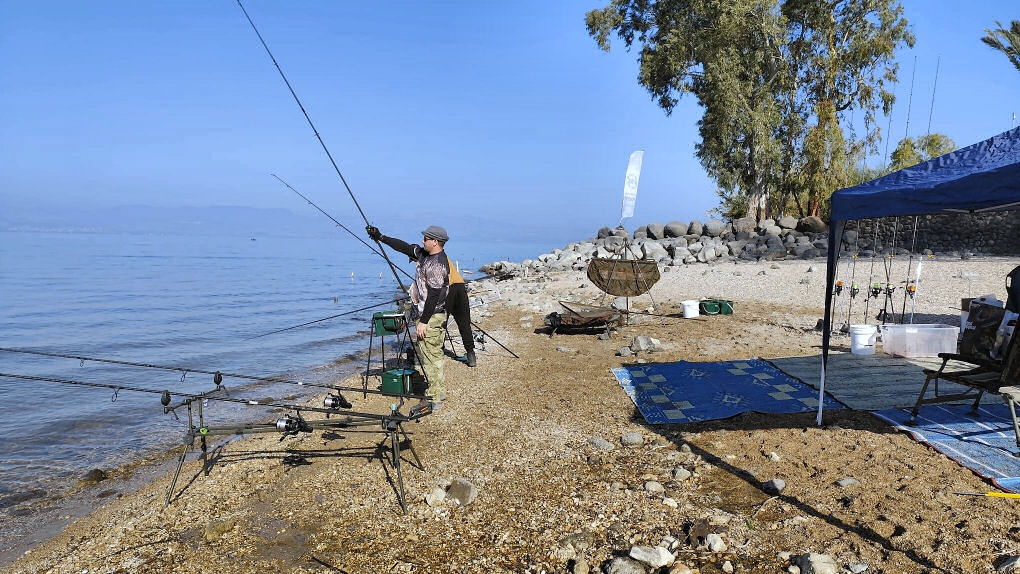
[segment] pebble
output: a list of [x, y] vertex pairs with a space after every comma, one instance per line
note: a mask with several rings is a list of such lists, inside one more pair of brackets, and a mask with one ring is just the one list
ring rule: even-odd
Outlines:
[[598, 450], [603, 451], [611, 451], [615, 449], [615, 445], [609, 441], [601, 437], [588, 437], [588, 444]]
[[472, 503], [475, 499], [478, 493], [477, 488], [468, 480], [461, 478], [455, 478], [452, 482], [446, 494], [446, 496], [461, 506], [466, 506]]
[[610, 562], [606, 569], [606, 574], [647, 574], [645, 567], [640, 562], [628, 557], [617, 557]]
[[860, 482], [856, 479], [851, 477], [846, 477], [848, 478], [843, 478], [838, 480], [835, 484], [840, 487], [859, 486]]
[[776, 478], [766, 482], [763, 486], [763, 490], [768, 494], [775, 495], [779, 495], [786, 487], [786, 483], [782, 479]]
[[621, 443], [625, 446], [631, 447], [638, 446], [642, 446], [644, 442], [644, 438], [640, 432], [633, 431], [625, 433], [621, 437]]
[[629, 556], [638, 561], [648, 565], [653, 568], [660, 568], [673, 563], [674, 557], [669, 551], [660, 546], [651, 547], [647, 546], [633, 546], [629, 552]]

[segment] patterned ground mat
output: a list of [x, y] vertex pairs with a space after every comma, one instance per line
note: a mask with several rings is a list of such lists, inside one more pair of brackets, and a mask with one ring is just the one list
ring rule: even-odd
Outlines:
[[[649, 424], [687, 423], [728, 418], [747, 411], [770, 413], [793, 413], [817, 410], [818, 404], [818, 391], [787, 375], [762, 359], [705, 363], [685, 362], [634, 365], [611, 369], [613, 374]], [[826, 395], [824, 409], [841, 408], [839, 403]]]
[[898, 429], [908, 433], [917, 441], [927, 444], [969, 469], [992, 482], [1001, 489], [1016, 493], [1020, 492], [1020, 457], [1013, 456], [1018, 450], [1008, 407], [1004, 403], [980, 405], [977, 416], [970, 414], [970, 405], [928, 405], [920, 409], [916, 426], [907, 425], [911, 409], [890, 409], [871, 413]]

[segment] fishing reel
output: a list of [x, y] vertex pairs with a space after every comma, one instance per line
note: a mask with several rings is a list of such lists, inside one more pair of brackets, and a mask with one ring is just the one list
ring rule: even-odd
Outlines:
[[860, 291], [860, 289], [859, 285], [855, 282], [854, 281], [851, 285], [849, 292], [851, 299], [855, 298]]
[[885, 294], [889, 296], [892, 296], [896, 288], [895, 285], [891, 284], [886, 284], [885, 290]]
[[312, 428], [304, 419], [299, 416], [286, 415], [276, 421], [276, 429], [284, 433], [280, 440], [289, 435], [295, 435], [300, 432], [313, 432]]
[[916, 285], [912, 282], [907, 285], [906, 290], [907, 293], [910, 297], [912, 299], [914, 298], [916, 290]]
[[881, 295], [882, 289], [881, 284], [876, 282], [877, 283], [873, 283], [870, 289], [870, 298], [877, 298]]
[[843, 281], [839, 280], [841, 281], [837, 281], [834, 288], [834, 292], [837, 297], [840, 296], [843, 290], [844, 285]]
[[353, 405], [344, 397], [338, 393], [339, 394], [326, 396], [323, 403], [325, 408], [333, 410], [348, 409], [352, 408]]

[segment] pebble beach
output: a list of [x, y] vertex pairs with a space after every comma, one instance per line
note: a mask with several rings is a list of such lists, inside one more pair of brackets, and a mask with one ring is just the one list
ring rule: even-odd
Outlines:
[[[860, 573], [995, 572], [1020, 555], [1020, 511], [1010, 500], [958, 497], [953, 491], [985, 491], [991, 487], [972, 472], [861, 411], [828, 411], [820, 427], [812, 413], [787, 415], [744, 414], [730, 419], [683, 425], [648, 425], [609, 370], [630, 362], [711, 361], [794, 356], [819, 352], [825, 285], [825, 259], [669, 265], [649, 293], [630, 299], [627, 323], [602, 338], [593, 333], [549, 335], [542, 320], [565, 300], [603, 306], [613, 303], [578, 270], [532, 271], [500, 280], [490, 277], [470, 283], [474, 321], [489, 335], [479, 349], [476, 369], [449, 360], [446, 369], [449, 395], [441, 411], [407, 424], [401, 467], [408, 513], [398, 503], [398, 483], [385, 434], [372, 428], [301, 434], [283, 439], [276, 435], [240, 435], [214, 443], [206, 470], [195, 452], [188, 457], [169, 507], [163, 507], [173, 470], [165, 465], [147, 475], [139, 468], [111, 470], [100, 482], [83, 482], [77, 497], [94, 500], [95, 508], [43, 542], [20, 550], [7, 572], [558, 572], [585, 573], [848, 572]], [[1004, 277], [1018, 262], [1012, 258], [938, 256], [925, 260], [913, 306], [915, 322], [959, 324], [960, 298], [992, 294], [1005, 298]], [[683, 319], [680, 302], [704, 297], [732, 300], [733, 315]], [[351, 396], [356, 411], [387, 412], [391, 398]], [[626, 357], [619, 351], [640, 335], [660, 341], [659, 349]], [[906, 257], [891, 275], [904, 285]], [[855, 268], [862, 284], [870, 261], [860, 260]], [[306, 464], [283, 464], [288, 455], [298, 455]], [[857, 308], [851, 322], [869, 321]], [[360, 376], [339, 384], [361, 386]]]

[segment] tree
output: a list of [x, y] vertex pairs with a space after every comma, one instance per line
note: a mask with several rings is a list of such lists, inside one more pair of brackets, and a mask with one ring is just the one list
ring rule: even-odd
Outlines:
[[912, 138], [906, 137], [899, 142], [891, 155], [891, 161], [888, 172], [896, 171], [928, 160], [945, 154], [957, 149], [955, 142], [943, 134], [934, 133], [919, 137], [916, 141]]
[[986, 35], [980, 40], [991, 47], [1004, 53], [1011, 63], [1020, 71], [1020, 21], [1015, 20], [1011, 21], [1009, 29], [1005, 29], [1000, 22], [996, 20], [997, 29], [993, 30], [985, 29]]
[[[897, 78], [892, 57], [897, 46], [914, 43], [897, 0], [610, 0], [609, 6], [586, 13], [588, 32], [602, 49], [609, 50], [613, 33], [629, 48], [640, 45], [638, 80], [668, 115], [682, 96], [692, 93], [703, 108], [696, 155], [732, 206], [743, 205], [756, 217], [782, 214], [792, 199], [802, 214], [818, 214], [825, 199], [846, 180], [850, 155], [861, 146], [874, 147], [878, 137], [875, 110], [889, 113], [894, 97], [884, 86]], [[854, 109], [863, 110], [866, 134], [861, 138], [843, 136], [843, 116]], [[747, 201], [731, 201], [743, 195]]]

